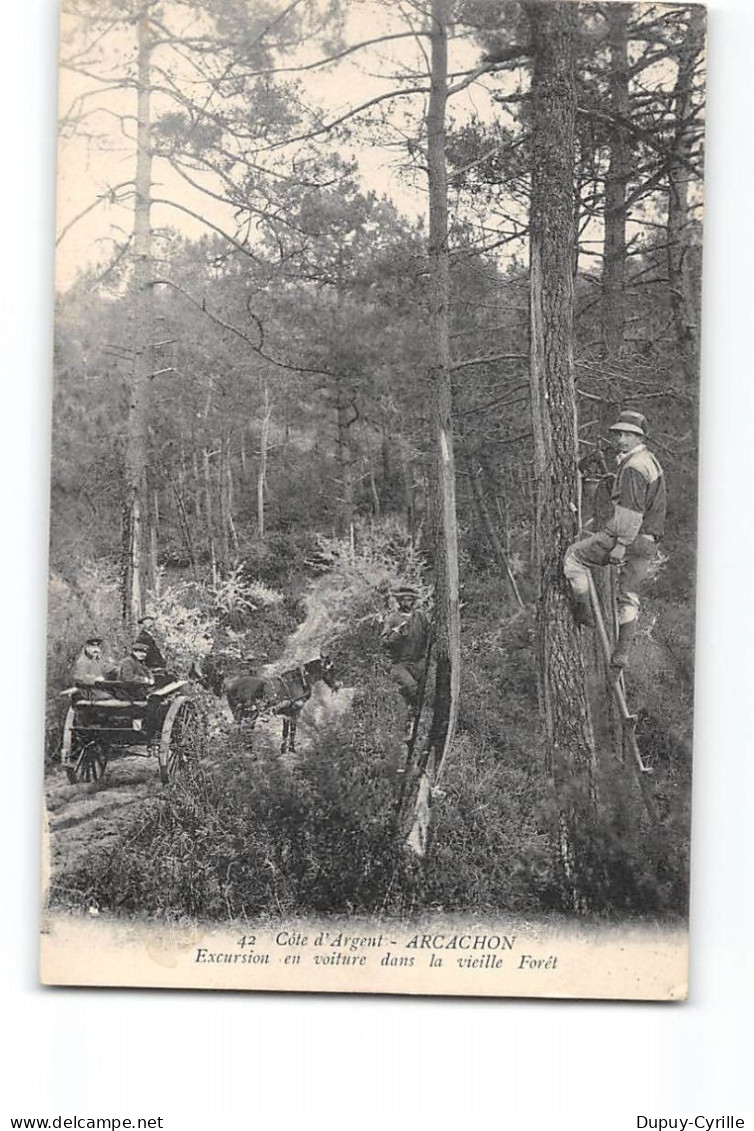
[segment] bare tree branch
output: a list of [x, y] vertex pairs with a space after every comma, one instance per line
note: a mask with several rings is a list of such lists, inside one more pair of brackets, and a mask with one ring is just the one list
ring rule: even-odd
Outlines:
[[157, 278], [152, 280], [152, 286], [160, 285], [169, 287], [184, 296], [187, 301], [216, 325], [240, 338], [248, 344], [256, 354], [276, 367], [301, 373], [307, 373], [324, 376], [334, 376], [330, 371], [322, 369], [296, 365], [274, 358], [263, 352], [261, 347], [264, 340], [262, 322], [251, 310], [247, 311], [255, 323], [261, 339], [256, 342], [247, 334], [239, 328], [221, 318], [208, 309], [204, 299], [201, 303], [181, 286], [173, 281], [165, 278]]
[[64, 226], [56, 240], [57, 247], [74, 225], [105, 200], [111, 203], [121, 203], [116, 194], [122, 189], [126, 187], [133, 187], [134, 183], [132, 179], [111, 188], [99, 196]]

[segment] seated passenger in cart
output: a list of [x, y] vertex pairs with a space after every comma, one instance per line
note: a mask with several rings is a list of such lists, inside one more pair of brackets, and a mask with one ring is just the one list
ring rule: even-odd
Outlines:
[[149, 614], [138, 620], [139, 630], [135, 643], [143, 644], [147, 648], [143, 662], [152, 674], [156, 687], [160, 687], [171, 681], [173, 677], [167, 673], [166, 661], [155, 637], [155, 618]]
[[146, 663], [148, 645], [138, 638], [133, 643], [130, 654], [119, 661], [111, 674], [111, 679], [119, 684], [132, 685], [117, 689], [119, 697], [134, 698], [143, 698], [155, 687], [155, 678]]
[[110, 697], [110, 692], [106, 686], [106, 663], [102, 656], [102, 638], [98, 636], [90, 636], [86, 641], [73, 666], [73, 681], [82, 692], [82, 696], [92, 702], [103, 700]]

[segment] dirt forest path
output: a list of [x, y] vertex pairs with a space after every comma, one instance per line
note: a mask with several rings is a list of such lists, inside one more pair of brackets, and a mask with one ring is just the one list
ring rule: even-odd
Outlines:
[[[45, 785], [46, 817], [46, 851], [51, 876], [60, 888], [65, 886], [64, 875], [71, 871], [94, 849], [107, 846], [132, 824], [146, 801], [160, 797], [165, 789], [160, 782], [157, 758], [134, 754], [117, 754], [110, 761], [104, 778], [98, 782], [70, 784], [64, 769], [57, 762], [48, 772]], [[332, 604], [329, 579], [321, 577], [312, 584], [306, 598], [306, 616], [286, 641], [281, 658], [267, 669], [271, 674], [295, 663], [313, 658], [332, 639], [336, 626], [330, 611]], [[355, 688], [343, 688], [334, 693], [323, 684], [317, 684], [300, 717], [297, 745], [301, 749], [314, 740], [318, 729], [337, 720], [350, 709]], [[234, 724], [225, 698], [210, 703], [210, 728], [217, 740], [208, 757], [214, 760], [223, 758], [224, 738]], [[253, 735], [255, 755], [274, 756], [281, 742], [282, 719], [274, 717], [258, 722]]]
[[73, 869], [88, 852], [113, 842], [123, 830], [131, 824], [140, 807], [148, 798], [159, 796], [164, 787], [160, 783], [156, 758], [126, 754], [110, 760], [105, 777], [98, 782], [70, 784], [64, 769], [57, 764], [49, 775], [46, 784], [46, 821], [51, 875], [56, 878]]

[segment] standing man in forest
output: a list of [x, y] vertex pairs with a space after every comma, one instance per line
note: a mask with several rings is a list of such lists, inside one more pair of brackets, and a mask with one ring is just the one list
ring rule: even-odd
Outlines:
[[387, 616], [382, 633], [382, 641], [392, 661], [391, 676], [398, 685], [401, 694], [408, 706], [412, 709], [416, 707], [417, 692], [422, 678], [429, 638], [429, 625], [425, 614], [415, 606], [419, 595], [412, 586], [403, 586], [394, 591], [398, 608]]
[[603, 530], [571, 545], [564, 557], [564, 572], [573, 592], [575, 621], [580, 625], [593, 626], [594, 622], [589, 593], [588, 570], [596, 566], [615, 565], [620, 569], [617, 596], [619, 633], [610, 664], [619, 671], [626, 666], [635, 633], [640, 604], [639, 593], [657, 553], [657, 544], [664, 535], [666, 510], [666, 488], [663, 470], [654, 454], [646, 446], [647, 422], [642, 413], [624, 410], [609, 430], [615, 434], [619, 449], [617, 474], [612, 492], [613, 514]]

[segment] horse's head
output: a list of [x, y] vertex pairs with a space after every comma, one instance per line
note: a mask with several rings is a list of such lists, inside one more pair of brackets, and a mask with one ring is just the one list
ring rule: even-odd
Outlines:
[[225, 680], [224, 672], [211, 657], [205, 657], [202, 661], [192, 661], [188, 674], [188, 678], [197, 682], [204, 688], [219, 698], [223, 692]]
[[337, 678], [335, 671], [335, 666], [331, 657], [327, 653], [321, 653], [318, 661], [320, 674], [321, 678], [332, 691], [337, 691], [341, 686]]

